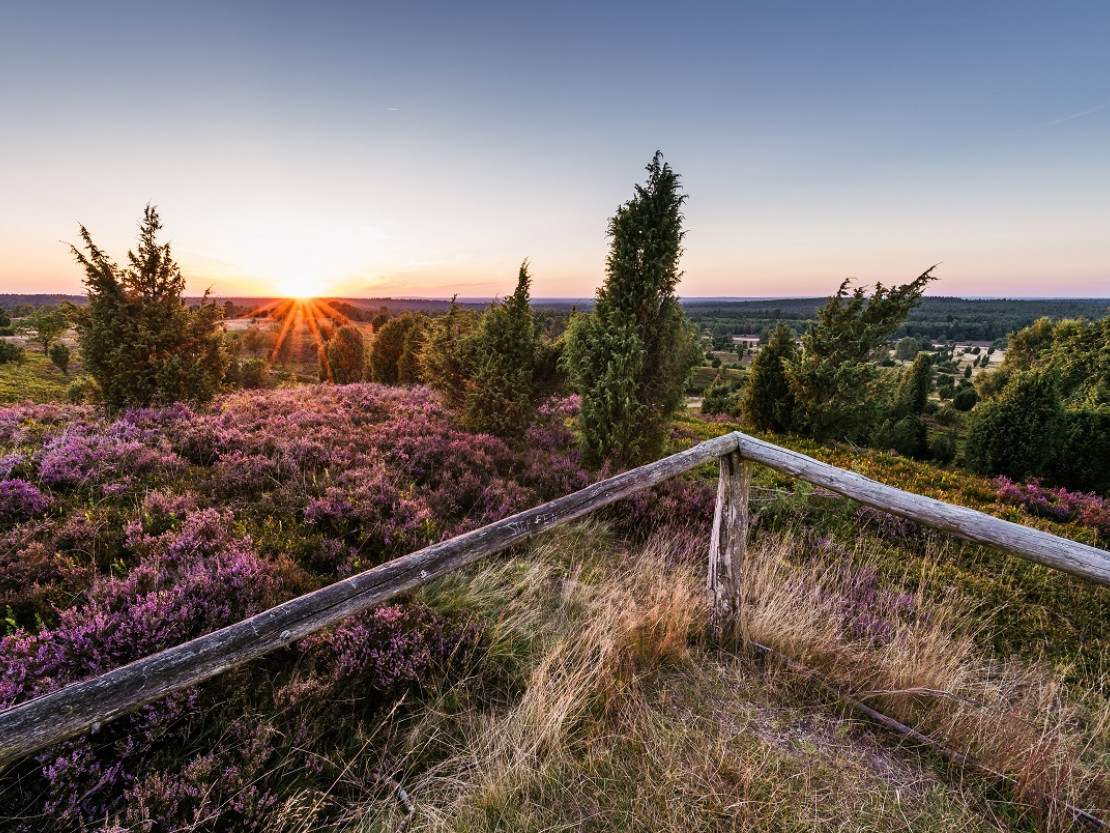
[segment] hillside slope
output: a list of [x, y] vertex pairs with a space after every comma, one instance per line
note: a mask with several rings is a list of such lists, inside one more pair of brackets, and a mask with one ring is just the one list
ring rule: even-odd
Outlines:
[[[826, 688], [706, 636], [701, 583], [716, 474], [707, 470], [628, 500], [597, 517], [370, 613], [10, 767], [0, 775], [0, 829], [71, 830], [112, 824], [134, 830], [392, 829], [401, 811], [393, 785], [402, 784], [413, 804], [412, 829], [812, 829], [993, 829], [1052, 822], [1020, 796], [998, 793], [847, 718]], [[27, 404], [0, 409], [0, 594], [6, 634], [0, 642], [0, 705], [7, 706], [196, 636], [358, 570], [580, 488], [598, 476], [582, 470], [570, 430], [575, 400], [552, 403], [519, 443], [465, 433], [430, 391], [354, 384], [228, 395], [201, 413], [182, 407], [130, 412], [110, 421], [88, 407]], [[838, 690], [850, 692], [1021, 779], [1031, 792], [1048, 791], [1095, 809], [1108, 807], [1107, 592], [974, 548], [957, 546], [765, 473], [756, 481], [760, 511], [746, 583], [745, 633], [814, 668]], [[911, 475], [951, 499], [989, 500], [993, 484], [876, 454], [839, 461], [891, 481]], [[729, 426], [691, 421], [674, 427], [674, 449]], [[841, 459], [851, 451], [814, 448], [809, 452]]]

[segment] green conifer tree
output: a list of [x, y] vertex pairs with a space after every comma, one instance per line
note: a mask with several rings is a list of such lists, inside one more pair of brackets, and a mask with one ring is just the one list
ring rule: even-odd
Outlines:
[[70, 247], [78, 263], [85, 268], [88, 306], [72, 308], [78, 324], [81, 353], [87, 372], [94, 378], [103, 401], [110, 411], [128, 407], [167, 404], [175, 401], [206, 402], [216, 393], [230, 362], [222, 340], [223, 308], [210, 302], [191, 309], [183, 299], [185, 280], [171, 253], [170, 244], [159, 244], [156, 239], [162, 225], [155, 207], [146, 206], [136, 250], [128, 252], [128, 265], [120, 269], [93, 241], [85, 226], [80, 228], [85, 251]]
[[878, 283], [869, 298], [861, 286], [849, 291], [850, 280], [845, 280], [837, 292], [819, 312], [816, 320], [802, 338], [802, 354], [788, 365], [787, 377], [798, 408], [800, 428], [817, 439], [865, 440], [881, 412], [890, 406], [880, 395], [880, 371], [872, 355], [904, 321], [911, 309], [920, 303], [920, 297], [931, 278], [931, 268], [910, 283], [889, 289]]
[[418, 361], [422, 378], [439, 392], [449, 407], [460, 409], [465, 406], [475, 366], [474, 345], [474, 334], [481, 318], [472, 310], [462, 309], [454, 297], [447, 313], [431, 321], [418, 357]]
[[420, 381], [419, 368], [417, 357], [421, 349], [428, 323], [426, 317], [417, 313], [406, 313], [388, 321], [376, 332], [370, 348], [369, 365], [372, 380], [386, 385], [414, 384]]
[[895, 406], [895, 416], [899, 418], [910, 415], [920, 415], [923, 411], [927, 402], [932, 380], [932, 360], [928, 353], [922, 352], [916, 355], [910, 367], [902, 377], [898, 389]]
[[1001, 474], [1016, 480], [1032, 475], [1043, 476], [1049, 472], [1055, 460], [1065, 420], [1065, 413], [1058, 386], [1060, 381], [1054, 372], [1040, 369], [1015, 371], [996, 400], [983, 402], [975, 407], [969, 420], [965, 453], [965, 461], [971, 470], [984, 474]]
[[796, 360], [799, 354], [794, 334], [786, 323], [779, 322], [767, 343], [755, 356], [740, 407], [742, 418], [746, 424], [757, 430], [781, 433], [791, 431], [794, 427], [796, 403], [786, 376], [786, 366]]
[[474, 430], [504, 436], [521, 435], [530, 423], [536, 404], [534, 377], [536, 358], [537, 329], [529, 300], [530, 279], [526, 260], [520, 267], [515, 293], [499, 305], [492, 306], [482, 318], [475, 334], [471, 352], [475, 365], [465, 400], [465, 422]]
[[588, 465], [599, 466], [607, 460], [619, 465], [633, 465], [655, 458], [662, 450], [668, 420], [682, 403], [686, 378], [700, 354], [691, 328], [687, 324], [675, 292], [680, 275], [678, 268], [683, 236], [681, 207], [687, 197], [679, 191], [679, 178], [657, 152], [648, 167], [647, 183], [636, 186], [635, 196], [617, 209], [609, 224], [610, 247], [605, 285], [598, 290], [593, 314], [575, 316], [567, 332], [563, 363], [582, 399], [578, 428], [584, 459]]
[[330, 380], [339, 385], [355, 383], [364, 380], [366, 361], [366, 342], [361, 330], [356, 326], [348, 324], [337, 329], [332, 337], [325, 344], [322, 353], [322, 377], [327, 378], [330, 374]]
[[70, 349], [64, 342], [58, 341], [51, 345], [48, 351], [48, 356], [54, 364], [64, 375], [68, 375], [68, 369], [71, 359], [72, 354]]

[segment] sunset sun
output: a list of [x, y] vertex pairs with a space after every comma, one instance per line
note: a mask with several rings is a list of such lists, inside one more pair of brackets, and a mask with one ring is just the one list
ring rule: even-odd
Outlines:
[[322, 277], [304, 274], [275, 279], [275, 285], [276, 293], [282, 297], [297, 299], [307, 299], [320, 297], [326, 294], [330, 288], [327, 282]]

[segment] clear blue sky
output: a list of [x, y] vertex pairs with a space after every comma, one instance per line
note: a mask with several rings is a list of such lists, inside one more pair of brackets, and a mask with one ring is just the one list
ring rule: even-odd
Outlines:
[[689, 197], [682, 295], [829, 295], [844, 277], [898, 284], [940, 261], [934, 295], [1110, 296], [1110, 3], [969, 2], [583, 3], [104, 3], [42, 1], [7, 5], [0, 28], [0, 291], [81, 291], [81, 275], [62, 241], [77, 241], [79, 222], [116, 258], [123, 260], [145, 203], [156, 203], [194, 292], [210, 285], [220, 295], [315, 291], [351, 295], [490, 295], [511, 293], [520, 260], [531, 258], [535, 296], [589, 296], [603, 279], [607, 218], [628, 197], [656, 148], [681, 176]]

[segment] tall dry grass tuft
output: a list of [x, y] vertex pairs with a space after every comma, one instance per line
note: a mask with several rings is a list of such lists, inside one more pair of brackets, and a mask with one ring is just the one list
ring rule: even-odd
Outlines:
[[[686, 661], [692, 645], [703, 636], [707, 604], [697, 579], [675, 566], [671, 542], [655, 538], [632, 557], [612, 550], [603, 527], [586, 523], [536, 544], [527, 562], [492, 565], [469, 577], [470, 603], [497, 605], [501, 639], [523, 634], [532, 639], [533, 664], [526, 670], [522, 696], [503, 709], [447, 715], [433, 708], [409, 731], [408, 748], [418, 758], [432, 746], [456, 742], [455, 752], [413, 778], [409, 788], [414, 795], [435, 795], [436, 801], [421, 805], [413, 830], [484, 829], [509, 813], [514, 803], [544, 789], [544, 782], [582, 752], [583, 740], [600, 726], [632, 719], [639, 690], [656, 672]], [[506, 652], [494, 641], [491, 651]], [[599, 568], [597, 558], [613, 562]]]
[[[975, 636], [990, 626], [989, 615], [962, 607], [957, 597], [926, 601], [923, 592], [905, 594], [882, 588], [868, 567], [866, 543], [847, 559], [800, 557], [800, 548], [789, 535], [754, 547], [744, 566], [743, 636], [774, 649], [819, 674], [837, 689], [1016, 780], [1021, 798], [1034, 807], [1042, 794], [1071, 803], [1108, 800], [1097, 772], [1082, 763], [1091, 745], [1105, 744], [1104, 728], [1110, 716], [1105, 702], [1086, 714], [1064, 696], [1060, 675], [1049, 668], [987, 660]], [[1053, 824], [1054, 807], [1043, 807], [1046, 823]]]

